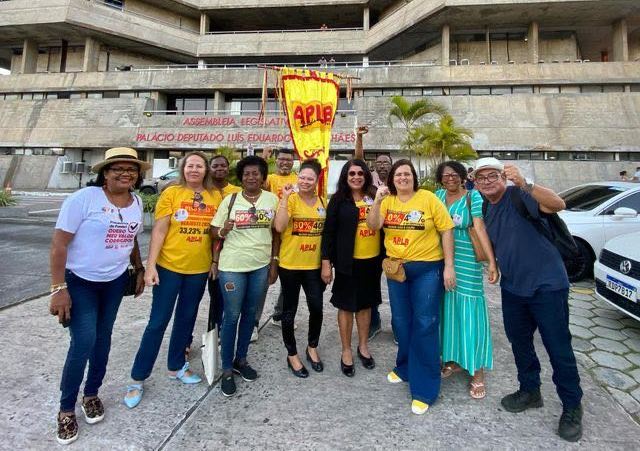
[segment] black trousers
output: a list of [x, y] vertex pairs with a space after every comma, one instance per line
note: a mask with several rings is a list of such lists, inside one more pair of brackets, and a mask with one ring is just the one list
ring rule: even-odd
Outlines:
[[283, 298], [283, 308], [281, 320], [283, 340], [289, 356], [297, 355], [297, 351], [294, 330], [294, 322], [297, 311], [299, 300], [301, 286], [306, 296], [309, 313], [308, 346], [314, 348], [318, 346], [323, 318], [323, 293], [326, 287], [320, 276], [320, 269], [314, 270], [291, 270], [280, 267], [279, 272]]

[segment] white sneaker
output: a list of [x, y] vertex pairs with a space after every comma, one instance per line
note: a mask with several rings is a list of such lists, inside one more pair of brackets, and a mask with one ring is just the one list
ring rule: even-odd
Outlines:
[[422, 415], [426, 413], [429, 408], [429, 405], [420, 401], [416, 400], [412, 400], [412, 412], [417, 415]]
[[256, 327], [255, 326], [252, 334], [250, 340], [251, 343], [257, 342], [259, 337], [258, 332], [258, 328]]

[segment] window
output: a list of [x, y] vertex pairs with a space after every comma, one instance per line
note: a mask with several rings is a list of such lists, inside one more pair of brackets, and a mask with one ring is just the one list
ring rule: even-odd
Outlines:
[[93, 99], [97, 99], [102, 98], [102, 92], [88, 92], [87, 94], [87, 98]]
[[602, 91], [602, 86], [600, 85], [583, 85], [581, 89], [582, 93], [601, 93]]
[[511, 88], [509, 87], [492, 87], [491, 90], [491, 94], [494, 95], [506, 95], [511, 94]]
[[607, 93], [612, 92], [624, 92], [624, 85], [604, 85], [602, 88], [603, 92]]
[[602, 185], [590, 185], [586, 186], [573, 188], [559, 195], [565, 201], [567, 210], [572, 211], [587, 211], [593, 209], [624, 191], [624, 188]]
[[595, 157], [596, 161], [615, 161], [615, 153], [613, 152], [597, 152], [596, 154], [595, 152]]
[[533, 93], [533, 86], [515, 86], [513, 87], [512, 88], [512, 92], [513, 94], [517, 94], [522, 93], [529, 94]]
[[489, 87], [473, 87], [471, 88], [470, 89], [470, 94], [473, 95], [490, 95], [491, 91]]
[[120, 94], [118, 91], [105, 91], [103, 94], [103, 98], [119, 98]]
[[634, 193], [622, 199], [605, 212], [605, 214], [614, 214], [615, 209], [623, 207], [626, 208], [630, 208], [636, 211], [636, 212], [640, 212], [640, 193]]

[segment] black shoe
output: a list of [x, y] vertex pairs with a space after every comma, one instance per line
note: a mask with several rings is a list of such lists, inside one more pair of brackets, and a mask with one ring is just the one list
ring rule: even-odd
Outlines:
[[573, 409], [564, 409], [559, 422], [558, 435], [563, 439], [570, 442], [576, 442], [582, 437], [582, 422], [583, 410], [581, 404], [579, 406]]
[[358, 356], [361, 361], [362, 365], [367, 369], [371, 370], [375, 368], [375, 361], [372, 356], [366, 357], [360, 352], [359, 348], [358, 346], [357, 351]]
[[254, 381], [258, 378], [258, 374], [248, 363], [240, 364], [234, 361], [233, 368], [233, 373], [240, 375], [242, 379], [249, 382]]
[[317, 361], [317, 362], [312, 359], [309, 353], [308, 348], [306, 351], [306, 357], [307, 359], [310, 363], [313, 370], [317, 372], [322, 372], [324, 368], [323, 363], [321, 360]]
[[236, 392], [236, 386], [233, 374], [227, 376], [223, 376], [221, 383], [221, 389], [222, 393], [225, 397], [229, 397], [233, 396]]
[[345, 364], [341, 359], [340, 363], [341, 367], [341, 370], [344, 375], [348, 377], [353, 377], [355, 374], [355, 368], [353, 364], [349, 365]]
[[301, 378], [306, 378], [309, 376], [309, 372], [303, 364], [302, 366], [299, 370], [295, 370], [292, 365], [288, 357], [287, 358], [287, 364], [294, 376]]
[[543, 406], [543, 401], [539, 389], [532, 392], [528, 392], [519, 390], [502, 398], [501, 403], [504, 408], [509, 412], [516, 413], [524, 411], [530, 408], [539, 408]]

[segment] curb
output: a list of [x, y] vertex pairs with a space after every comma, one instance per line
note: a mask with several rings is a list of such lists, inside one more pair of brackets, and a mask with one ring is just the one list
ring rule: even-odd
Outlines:
[[55, 225], [56, 221], [55, 219], [48, 219], [42, 218], [44, 219], [26, 218], [10, 218], [0, 217], [0, 224], [4, 223], [7, 224], [20, 224], [43, 225]]
[[0, 306], [0, 311], [4, 311], [5, 310], [22, 304], [31, 301], [44, 297], [48, 296], [50, 292], [43, 292], [17, 301], [3, 306]]

